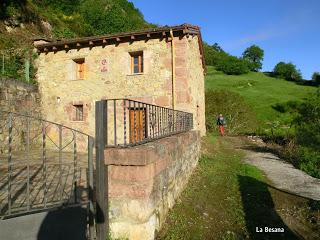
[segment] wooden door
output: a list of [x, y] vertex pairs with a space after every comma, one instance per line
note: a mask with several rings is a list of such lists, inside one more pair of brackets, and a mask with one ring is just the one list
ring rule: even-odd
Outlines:
[[141, 109], [130, 109], [130, 143], [133, 143], [141, 141], [146, 138], [147, 133], [146, 132], [146, 111], [147, 110], [139, 108]]

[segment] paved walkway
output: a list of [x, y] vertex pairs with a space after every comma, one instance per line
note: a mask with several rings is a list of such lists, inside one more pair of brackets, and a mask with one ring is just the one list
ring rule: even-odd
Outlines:
[[247, 155], [244, 161], [253, 165], [262, 170], [266, 174], [267, 178], [271, 180], [276, 188], [285, 191], [304, 197], [319, 201], [320, 201], [320, 180], [312, 177], [308, 175], [304, 172], [300, 170], [295, 168], [292, 164], [286, 162], [279, 158], [275, 155], [271, 153], [265, 152], [256, 152], [251, 150], [247, 150]]

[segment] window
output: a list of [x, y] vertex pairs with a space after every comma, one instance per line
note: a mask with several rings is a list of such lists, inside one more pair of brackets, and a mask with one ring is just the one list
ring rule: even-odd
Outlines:
[[75, 111], [75, 116], [74, 120], [77, 121], [83, 121], [83, 115], [84, 117], [83, 111], [84, 113], [83, 109], [83, 105], [74, 105]]
[[136, 52], [130, 53], [131, 59], [131, 72], [132, 74], [136, 74], [143, 73], [143, 53], [141, 50], [140, 52]]
[[85, 59], [83, 58], [79, 59], [75, 59], [74, 61], [76, 64], [76, 79], [84, 79], [85, 71]]

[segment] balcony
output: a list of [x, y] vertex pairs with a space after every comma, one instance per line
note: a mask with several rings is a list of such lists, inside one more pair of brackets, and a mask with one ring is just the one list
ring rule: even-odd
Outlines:
[[107, 99], [105, 105], [105, 119], [106, 123], [105, 142], [105, 147], [109, 148], [116, 147], [129, 147], [138, 145], [153, 141], [162, 138], [180, 133], [189, 131], [193, 129], [193, 114], [186, 112], [163, 107], [128, 99]]

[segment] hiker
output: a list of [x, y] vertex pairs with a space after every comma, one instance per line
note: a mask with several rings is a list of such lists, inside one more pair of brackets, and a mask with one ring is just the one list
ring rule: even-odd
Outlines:
[[217, 119], [217, 126], [219, 127], [219, 131], [221, 136], [224, 136], [224, 133], [225, 129], [224, 128], [226, 124], [226, 122], [222, 114], [219, 114], [219, 117]]

